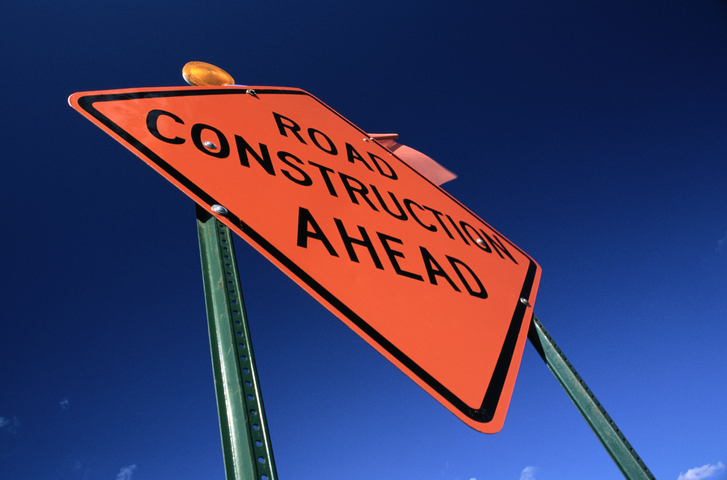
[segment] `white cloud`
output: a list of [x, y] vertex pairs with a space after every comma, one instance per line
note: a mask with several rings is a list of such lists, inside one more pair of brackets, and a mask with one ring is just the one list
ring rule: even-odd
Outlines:
[[116, 480], [131, 480], [132, 475], [134, 470], [136, 469], [136, 465], [134, 464], [132, 465], [121, 468], [120, 472], [118, 473], [117, 478]]
[[727, 243], [727, 233], [724, 237], [717, 242], [717, 246], [716, 251], [717, 253], [721, 253], [723, 249]]
[[689, 470], [685, 473], [680, 473], [678, 480], [700, 480], [708, 478], [714, 475], [718, 472], [725, 469], [725, 466], [722, 462], [718, 462], [716, 465], [708, 464], [701, 467], [694, 468]]
[[521, 473], [520, 480], [535, 480], [535, 475], [536, 467], [532, 466], [527, 466], [529, 467], [524, 468]]
[[10, 433], [17, 433], [18, 429], [21, 425], [17, 417], [13, 416], [12, 418], [6, 417], [0, 417], [0, 429], [4, 430]]

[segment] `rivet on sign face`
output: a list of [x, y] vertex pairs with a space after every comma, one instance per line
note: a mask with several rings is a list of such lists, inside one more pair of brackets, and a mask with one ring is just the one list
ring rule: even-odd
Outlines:
[[526, 298], [522, 297], [521, 296], [520, 301], [521, 303], [527, 305], [525, 306], [531, 307], [531, 306], [529, 302]]
[[209, 141], [204, 141], [203, 143], [204, 147], [205, 147], [212, 150], [216, 150], [218, 147], [213, 142]]
[[363, 141], [368, 142], [369, 140], [369, 138], [364, 138]]
[[248, 89], [247, 88], [246, 93], [255, 97], [257, 97], [256, 91], [253, 89]]
[[217, 204], [211, 206], [211, 210], [215, 213], [219, 214], [220, 215], [227, 215], [229, 212], [224, 206]]
[[485, 245], [485, 241], [483, 239], [478, 237], [476, 240], [476, 243], [480, 245]]

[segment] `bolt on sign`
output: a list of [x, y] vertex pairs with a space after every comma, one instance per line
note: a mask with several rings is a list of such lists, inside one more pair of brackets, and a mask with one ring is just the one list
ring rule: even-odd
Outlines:
[[292, 88], [220, 86], [216, 87], [150, 88], [77, 93], [69, 98], [70, 104], [232, 229], [469, 426], [488, 434], [501, 430], [524, 348], [540, 275], [540, 266], [510, 241], [375, 140], [307, 92]]

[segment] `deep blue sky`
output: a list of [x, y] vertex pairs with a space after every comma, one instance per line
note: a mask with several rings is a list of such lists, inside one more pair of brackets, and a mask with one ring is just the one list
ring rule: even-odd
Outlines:
[[[535, 312], [659, 480], [727, 479], [726, 336], [727, 296], [727, 3], [718, 0], [550, 2], [192, 2], [188, 1], [42, 2], [30, 0], [6, 6], [0, 19], [3, 59], [2, 171], [0, 175], [4, 230], [0, 237], [3, 311], [0, 335], [0, 478], [11, 480], [223, 479], [193, 202], [66, 104], [71, 92], [117, 88], [182, 85], [181, 67], [190, 60], [208, 61], [227, 69], [240, 84], [296, 86], [307, 90], [368, 132], [399, 132], [401, 142], [421, 150], [461, 176], [444, 188], [538, 261], [543, 271]], [[614, 479], [619, 472], [530, 344], [526, 349], [504, 429], [496, 435], [481, 435], [464, 425], [258, 254], [239, 241], [238, 258], [278, 471], [280, 479]]]

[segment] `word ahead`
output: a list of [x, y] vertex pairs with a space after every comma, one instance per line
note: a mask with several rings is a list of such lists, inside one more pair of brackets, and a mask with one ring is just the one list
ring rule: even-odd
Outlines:
[[502, 427], [520, 362], [541, 271], [535, 262], [499, 233], [396, 156], [310, 94], [297, 89], [256, 87], [254, 96], [242, 87], [185, 87], [78, 93], [70, 97], [71, 105], [126, 146], [202, 206], [223, 205], [229, 212], [225, 215], [215, 215], [293, 279], [469, 426], [492, 434]]

